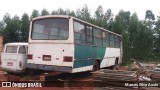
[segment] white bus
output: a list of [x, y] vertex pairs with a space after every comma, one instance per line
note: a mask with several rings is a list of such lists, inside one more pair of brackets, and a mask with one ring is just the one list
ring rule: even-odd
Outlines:
[[122, 36], [107, 30], [86, 22], [81, 20], [74, 17], [62, 15], [50, 15], [46, 16], [42, 16], [32, 19], [30, 27], [29, 38], [28, 58], [28, 62], [27, 67], [31, 69], [41, 70], [52, 71], [58, 71], [71, 73], [87, 71], [97, 70], [101, 68], [112, 66], [116, 64], [120, 64], [122, 61]]
[[6, 71], [8, 72], [17, 73], [21, 73], [25, 71], [27, 63], [27, 55], [28, 43], [8, 43], [4, 45], [4, 47], [3, 51], [1, 55], [1, 68]]

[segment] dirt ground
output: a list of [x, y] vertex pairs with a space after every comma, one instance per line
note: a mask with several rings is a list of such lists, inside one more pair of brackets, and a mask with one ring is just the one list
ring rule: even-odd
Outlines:
[[78, 87], [73, 88], [69, 88], [57, 87], [44, 87], [40, 88], [0, 88], [0, 90], [94, 90], [94, 88], [93, 87], [89, 87], [77, 88]]
[[[48, 77], [47, 76], [46, 80], [49, 81], [51, 82], [49, 82], [50, 86], [52, 86], [53, 81], [52, 83], [52, 81], [57, 80], [73, 81], [76, 80], [74, 81], [79, 81], [80, 83], [84, 83], [92, 81], [92, 74], [91, 74], [87, 72], [83, 73], [69, 74], [64, 73], [59, 75]], [[100, 90], [95, 87], [89, 86], [82, 87], [84, 86], [81, 87], [47, 87], [43, 86], [45, 87], [27, 88], [29, 87], [25, 88], [20, 88], [14, 87], [10, 88], [6, 87], [0, 87], [0, 90]], [[0, 81], [7, 81], [7, 77], [6, 79], [7, 74], [4, 72], [0, 70]], [[154, 87], [142, 87], [144, 88], [140, 90], [160, 90], [160, 88]], [[113, 89], [108, 89], [111, 90], [115, 90]], [[136, 89], [131, 89], [134, 90], [138, 90]], [[129, 89], [124, 89], [127, 90]], [[105, 90], [104, 88], [103, 90]]]
[[[82, 82], [82, 83], [86, 81], [90, 81], [91, 79], [91, 74], [87, 72], [87, 73], [70, 74], [64, 73], [59, 75], [48, 77], [47, 76], [46, 80], [51, 82], [48, 83], [51, 84], [50, 86], [52, 85], [53, 82], [52, 81], [56, 80], [60, 79], [58, 80], [63, 80], [67, 81], [70, 80], [74, 80]], [[44, 87], [29, 88], [23, 88], [11, 87], [13, 88], [5, 87], [0, 87], [0, 90], [92, 90], [95, 88], [93, 87], [88, 87], [90, 86], [84, 87], [61, 87], [61, 86], [59, 87], [45, 87], [49, 85], [45, 85]], [[0, 71], [0, 81], [7, 81], [7, 73], [1, 70]]]

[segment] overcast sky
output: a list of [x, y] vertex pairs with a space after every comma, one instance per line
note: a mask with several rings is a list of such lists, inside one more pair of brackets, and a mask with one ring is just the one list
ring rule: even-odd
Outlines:
[[98, 6], [101, 4], [104, 10], [105, 11], [110, 8], [113, 12], [115, 16], [121, 9], [122, 9], [126, 11], [131, 11], [131, 13], [135, 12], [137, 13], [139, 18], [142, 19], [146, 18], [145, 17], [145, 11], [149, 9], [152, 10], [152, 11], [155, 15], [156, 16], [160, 15], [160, 0], [0, 0], [0, 20], [2, 20], [2, 19], [5, 14], [5, 13], [9, 13], [12, 17], [15, 15], [17, 15], [21, 17], [23, 13], [27, 12], [30, 16], [33, 10], [34, 9], [38, 9], [36, 10], [40, 11], [44, 8], [45, 8], [50, 12], [52, 12], [52, 10], [55, 10], [59, 8], [68, 9], [76, 11], [78, 7], [79, 8], [83, 8], [82, 7], [85, 3], [89, 8], [91, 10], [92, 14], [92, 16]]

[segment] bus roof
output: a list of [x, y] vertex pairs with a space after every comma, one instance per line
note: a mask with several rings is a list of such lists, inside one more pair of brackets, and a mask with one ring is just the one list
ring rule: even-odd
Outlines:
[[57, 17], [62, 18], [72, 18], [79, 21], [92, 26], [102, 30], [107, 31], [111, 33], [119, 36], [122, 37], [122, 35], [118, 34], [108, 30], [95, 25], [82, 20], [71, 16], [65, 15], [44, 15], [46, 16], [41, 16], [31, 19], [34, 21], [35, 20], [47, 18]]
[[28, 46], [28, 43], [24, 42], [14, 42], [12, 43], [7, 43], [4, 45], [21, 45]]

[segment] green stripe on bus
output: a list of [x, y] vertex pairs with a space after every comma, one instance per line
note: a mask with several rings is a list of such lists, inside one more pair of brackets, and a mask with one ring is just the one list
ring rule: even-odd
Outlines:
[[[74, 62], [73, 68], [80, 68], [81, 67], [93, 65], [93, 58], [94, 59], [97, 59], [102, 60], [104, 57], [106, 48], [104, 47], [93, 46], [85, 45], [77, 45], [76, 43], [75, 48], [75, 50], [74, 55], [76, 60]], [[92, 60], [87, 59], [90, 58], [92, 59]]]

